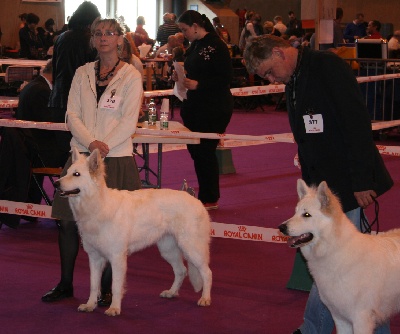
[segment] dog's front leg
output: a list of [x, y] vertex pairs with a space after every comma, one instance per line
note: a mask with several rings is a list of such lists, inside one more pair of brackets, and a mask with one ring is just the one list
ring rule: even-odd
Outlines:
[[78, 311], [85, 312], [91, 312], [95, 309], [97, 305], [97, 301], [100, 291], [100, 285], [102, 272], [106, 264], [106, 260], [97, 253], [89, 253], [90, 277], [90, 295], [88, 300], [86, 304], [82, 304], [78, 307]]
[[112, 302], [109, 308], [105, 312], [106, 315], [111, 316], [115, 316], [121, 314], [121, 302], [124, 290], [124, 285], [127, 268], [127, 254], [123, 255], [117, 256], [110, 260], [112, 271], [113, 276], [112, 285]]

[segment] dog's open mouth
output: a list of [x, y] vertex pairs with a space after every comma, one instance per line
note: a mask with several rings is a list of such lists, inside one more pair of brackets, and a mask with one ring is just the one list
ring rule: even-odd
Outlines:
[[59, 193], [60, 197], [66, 197], [76, 195], [80, 193], [80, 189], [78, 188], [76, 189], [75, 189], [67, 191], [63, 191], [59, 189]]
[[313, 234], [311, 233], [304, 233], [299, 236], [295, 236], [288, 238], [287, 243], [291, 248], [295, 248], [303, 246], [308, 243], [313, 239]]

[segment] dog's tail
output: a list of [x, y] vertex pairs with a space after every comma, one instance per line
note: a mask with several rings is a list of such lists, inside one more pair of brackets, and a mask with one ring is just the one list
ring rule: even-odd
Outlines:
[[198, 269], [189, 261], [188, 262], [188, 273], [189, 279], [194, 288], [195, 292], [200, 292], [203, 286], [203, 280]]

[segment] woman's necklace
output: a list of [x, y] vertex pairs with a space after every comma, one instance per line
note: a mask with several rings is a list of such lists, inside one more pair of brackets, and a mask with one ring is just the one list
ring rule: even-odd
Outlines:
[[118, 60], [112, 69], [108, 72], [102, 76], [100, 74], [100, 60], [98, 61], [98, 65], [96, 68], [96, 74], [97, 82], [102, 82], [106, 81], [111, 78], [114, 74], [114, 71], [119, 64], [120, 63], [120, 59], [118, 59]]

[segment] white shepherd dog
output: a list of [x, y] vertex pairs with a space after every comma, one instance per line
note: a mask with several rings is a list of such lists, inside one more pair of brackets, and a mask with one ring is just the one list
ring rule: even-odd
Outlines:
[[82, 240], [83, 246], [89, 257], [90, 269], [90, 295], [87, 303], [79, 306], [78, 311], [91, 312], [96, 308], [99, 294], [102, 271], [107, 261], [111, 264], [113, 274], [112, 289], [112, 303], [105, 313], [110, 316], [120, 315], [121, 304], [127, 267], [127, 256], [156, 243], [163, 258], [172, 266], [175, 278], [170, 290], [161, 291], [160, 297], [171, 298], [177, 296], [180, 287], [187, 273], [183, 258], [187, 259], [189, 278], [196, 292], [203, 290], [197, 305], [208, 307], [211, 303], [212, 272], [209, 267], [210, 221], [208, 213], [201, 202], [184, 191], [165, 189], [145, 189], [133, 191], [123, 191], [107, 188], [105, 180], [105, 168], [99, 152], [95, 149], [88, 158], [74, 149], [72, 156], [73, 163], [65, 176], [57, 181], [60, 194], [68, 197]]
[[297, 181], [297, 188], [299, 199], [294, 216], [279, 226], [280, 231], [285, 235], [290, 236], [288, 243], [292, 248], [301, 247], [301, 251], [307, 260], [309, 268], [318, 288], [321, 299], [331, 312], [336, 326], [337, 334], [372, 334], [375, 328], [400, 310], [400, 228], [376, 235], [368, 235], [360, 233], [343, 212], [339, 200], [330, 190], [324, 181], [317, 187], [309, 188], [302, 179]]

